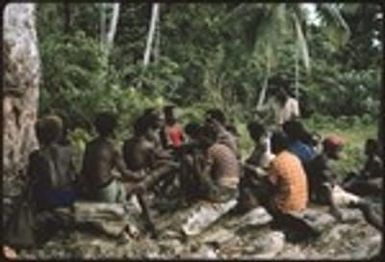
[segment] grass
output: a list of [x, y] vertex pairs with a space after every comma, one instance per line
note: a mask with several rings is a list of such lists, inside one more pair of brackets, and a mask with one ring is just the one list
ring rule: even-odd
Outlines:
[[364, 147], [365, 141], [369, 138], [376, 138], [377, 134], [378, 124], [374, 121], [369, 121], [357, 119], [348, 119], [340, 118], [334, 119], [328, 118], [326, 119], [318, 119], [317, 123], [314, 123], [314, 119], [305, 121], [305, 125], [311, 130], [318, 132], [323, 138], [331, 134], [335, 134], [343, 138], [345, 142], [345, 146], [343, 150], [342, 159], [333, 163], [338, 177], [346, 176], [347, 172], [361, 169], [364, 164], [365, 159], [364, 152]]
[[[364, 164], [365, 159], [364, 152], [364, 145], [367, 138], [376, 138], [378, 125], [376, 122], [369, 119], [351, 118], [335, 118], [316, 116], [309, 119], [304, 120], [304, 124], [310, 131], [319, 133], [323, 138], [331, 134], [339, 135], [345, 140], [345, 146], [343, 152], [343, 158], [333, 163], [332, 164], [336, 171], [337, 176], [340, 178], [344, 177], [348, 172], [361, 169]], [[238, 123], [237, 128], [241, 136], [240, 143], [241, 154], [243, 159], [247, 158], [250, 154], [253, 147], [253, 143], [247, 131], [246, 123]]]

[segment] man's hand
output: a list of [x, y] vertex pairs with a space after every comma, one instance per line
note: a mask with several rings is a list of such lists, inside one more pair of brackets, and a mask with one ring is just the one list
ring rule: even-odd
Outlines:
[[136, 184], [132, 184], [126, 187], [127, 192], [127, 196], [129, 196], [135, 194], [141, 194], [145, 193], [146, 189], [143, 183], [138, 183]]
[[267, 173], [263, 168], [256, 166], [248, 164], [244, 164], [244, 168], [250, 171], [254, 174], [255, 177], [259, 178], [263, 177], [267, 175]]

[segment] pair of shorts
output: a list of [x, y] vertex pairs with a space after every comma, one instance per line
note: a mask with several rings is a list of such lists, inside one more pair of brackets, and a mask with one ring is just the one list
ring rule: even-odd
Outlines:
[[98, 189], [94, 189], [90, 190], [88, 197], [89, 200], [100, 202], [117, 203], [124, 203], [126, 200], [126, 191], [124, 186], [123, 183], [117, 180], [112, 180], [110, 183], [103, 187]]

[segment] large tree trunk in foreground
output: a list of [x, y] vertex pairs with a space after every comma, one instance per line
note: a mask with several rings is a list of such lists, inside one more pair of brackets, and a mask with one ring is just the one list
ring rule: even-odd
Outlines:
[[37, 108], [39, 92], [40, 65], [35, 24], [35, 4], [21, 3], [23, 4], [9, 3], [4, 10], [4, 41], [3, 57], [4, 65], [4, 82], [3, 113], [3, 153], [4, 175], [6, 177], [17, 174], [24, 169], [27, 163], [29, 153], [38, 146], [35, 136], [34, 127], [37, 115]]

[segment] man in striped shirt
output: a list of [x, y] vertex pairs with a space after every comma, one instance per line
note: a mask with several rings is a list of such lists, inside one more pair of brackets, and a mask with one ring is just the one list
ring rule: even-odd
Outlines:
[[185, 235], [197, 235], [235, 206], [237, 202], [238, 192], [238, 186], [240, 179], [240, 171], [238, 161], [236, 156], [232, 149], [225, 145], [218, 142], [218, 132], [212, 125], [205, 125], [200, 130], [199, 134], [201, 147], [204, 153], [203, 166], [203, 170], [197, 174], [198, 178], [199, 196], [195, 203], [188, 212], [187, 220], [182, 224], [182, 230]]

